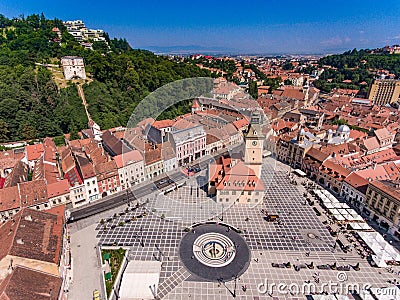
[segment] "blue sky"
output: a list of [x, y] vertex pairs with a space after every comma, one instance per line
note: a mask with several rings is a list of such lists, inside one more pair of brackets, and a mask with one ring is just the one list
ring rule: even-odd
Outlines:
[[101, 28], [108, 32], [111, 37], [125, 37], [134, 48], [145, 48], [151, 46], [184, 46], [193, 45], [211, 48], [220, 48], [245, 53], [313, 53], [340, 52], [348, 49], [380, 47], [400, 43], [400, 0], [394, 0], [346, 0], [318, 0], [298, 1], [286, 0], [242, 1], [164, 1], [160, 3], [151, 0], [131, 1], [108, 1], [100, 0], [94, 1], [60, 0], [56, 1], [2, 0], [0, 4], [0, 13], [10, 17], [42, 12], [49, 18], [57, 17], [64, 20], [77, 19], [83, 20], [89, 28]]

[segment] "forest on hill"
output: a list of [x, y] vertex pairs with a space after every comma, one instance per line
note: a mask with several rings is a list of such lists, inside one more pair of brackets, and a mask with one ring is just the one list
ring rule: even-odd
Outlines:
[[[43, 67], [35, 65], [35, 63], [58, 63], [61, 56], [76, 55], [84, 58], [86, 70], [93, 80], [83, 86], [91, 117], [104, 129], [126, 124], [135, 107], [144, 97], [164, 84], [175, 80], [192, 77], [207, 77], [211, 74], [206, 70], [202, 70], [196, 66], [173, 62], [164, 57], [157, 56], [148, 51], [132, 49], [125, 39], [110, 39], [106, 33], [109, 49], [103, 42], [94, 42], [93, 46], [94, 50], [88, 50], [81, 46], [67, 31], [62, 21], [57, 19], [49, 20], [43, 14], [10, 19], [0, 15], [0, 142], [40, 138], [68, 133], [76, 134], [76, 132], [87, 127], [87, 119], [75, 85], [70, 84], [65, 88], [58, 88], [50, 71]], [[165, 113], [170, 117], [189, 111], [190, 105], [186, 102]], [[55, 26], [61, 31], [61, 40], [53, 30]]]
[[[400, 76], [400, 55], [380, 52], [378, 53], [373, 53], [367, 50], [358, 50], [354, 49], [354, 50], [335, 55], [331, 55], [324, 57], [319, 60], [319, 66], [324, 68], [325, 71], [323, 72], [318, 80], [314, 81], [315, 86], [325, 92], [329, 92], [334, 88], [340, 88], [357, 89], [363, 92], [367, 92], [376, 75], [376, 70], [387, 70], [397, 78]], [[328, 65], [330, 68], [323, 67]]]

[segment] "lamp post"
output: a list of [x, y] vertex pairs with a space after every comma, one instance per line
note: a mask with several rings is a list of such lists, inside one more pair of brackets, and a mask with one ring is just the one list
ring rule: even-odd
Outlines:
[[224, 286], [229, 292], [232, 296], [234, 298], [236, 298], [237, 279], [238, 277], [239, 276], [235, 275], [231, 278], [234, 279], [234, 288], [232, 292], [226, 285], [225, 280], [224, 282], [223, 278], [218, 279], [218, 282]]

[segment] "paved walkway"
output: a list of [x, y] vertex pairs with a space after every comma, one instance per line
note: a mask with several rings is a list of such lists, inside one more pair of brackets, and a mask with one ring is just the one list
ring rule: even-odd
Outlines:
[[88, 111], [88, 104], [87, 104], [83, 89], [81, 85], [79, 84], [75, 85], [77, 86], [78, 94], [81, 99], [82, 99], [82, 103], [84, 106], [85, 110], [88, 120], [91, 120], [91, 117]]
[[[224, 214], [214, 218], [214, 221], [227, 223], [239, 229], [251, 252], [250, 267], [238, 278], [236, 288], [233, 280], [224, 284], [195, 279], [185, 268], [179, 256], [179, 245], [185, 233], [185, 226], [180, 222], [169, 220], [169, 214], [184, 216], [188, 213], [186, 205], [192, 201], [202, 199], [202, 195], [197, 196], [197, 189], [191, 190], [190, 186], [192, 182], [188, 180], [188, 186], [172, 193], [170, 198], [181, 205], [170, 206], [170, 210], [165, 212], [165, 218], [161, 218], [157, 213], [149, 212], [147, 207], [122, 211], [115, 216], [110, 213], [104, 224], [98, 223], [96, 233], [93, 227], [75, 232], [78, 236], [73, 239], [73, 257], [84, 256], [87, 261], [81, 261], [80, 272], [74, 280], [78, 282], [75, 289], [88, 290], [85, 294], [78, 294], [73, 299], [88, 299], [96, 284], [100, 285], [100, 272], [95, 263], [95, 253], [93, 247], [96, 242], [95, 233], [100, 244], [116, 244], [130, 247], [128, 257], [133, 260], [162, 261], [160, 278], [159, 295], [163, 299], [232, 299], [232, 293], [236, 294], [236, 299], [269, 299], [268, 295], [259, 290], [267, 279], [270, 284], [296, 284], [299, 288], [305, 283], [314, 283], [319, 289], [330, 282], [340, 284], [338, 288], [345, 288], [349, 285], [359, 284], [361, 289], [363, 284], [370, 284], [375, 287], [391, 286], [394, 279], [400, 279], [398, 275], [399, 267], [394, 267], [393, 271], [371, 267], [366, 259], [362, 259], [355, 253], [344, 253], [337, 247], [333, 248], [335, 240], [321, 221], [327, 220], [327, 215], [317, 216], [312, 207], [306, 203], [304, 194], [306, 190], [300, 182], [306, 179], [296, 178], [298, 185], [291, 184], [285, 166], [268, 158], [262, 173], [263, 178], [267, 185], [267, 192], [262, 204], [256, 207], [248, 207], [244, 205], [235, 205], [225, 210]], [[283, 223], [267, 222], [260, 209], [266, 209], [269, 213], [278, 214]], [[278, 294], [276, 287], [273, 296], [279, 299], [296, 297], [304, 299], [304, 294]], [[319, 265], [335, 265], [340, 267], [349, 266], [348, 271], [339, 271], [331, 268], [317, 269]], [[272, 263], [281, 264], [291, 262], [292, 268], [282, 268], [272, 267]], [[77, 245], [83, 241], [89, 246], [81, 250]], [[201, 208], [187, 215], [197, 216]], [[311, 269], [305, 266], [312, 262], [315, 267]], [[360, 270], [355, 267], [359, 262]], [[152, 206], [151, 200], [147, 205]], [[299, 266], [298, 270], [292, 267]], [[83, 276], [92, 276], [87, 279]]]
[[[95, 232], [96, 225], [91, 225], [71, 235], [71, 253], [73, 258], [72, 265], [72, 272], [73, 276], [69, 291], [68, 298], [77, 300], [84, 299], [92, 299], [95, 288], [101, 292], [103, 291], [102, 284], [101, 269], [97, 255], [97, 251], [95, 248], [98, 242]], [[102, 299], [106, 299], [103, 296]]]

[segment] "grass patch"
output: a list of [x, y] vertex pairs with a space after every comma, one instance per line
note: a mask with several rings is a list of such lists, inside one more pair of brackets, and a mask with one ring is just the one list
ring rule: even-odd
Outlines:
[[101, 252], [103, 265], [105, 263], [104, 259], [105, 255], [106, 254], [110, 255], [108, 260], [110, 265], [111, 273], [111, 278], [105, 280], [107, 297], [109, 295], [115, 282], [117, 276], [123, 260], [126, 250], [125, 250], [121, 248], [117, 249], [103, 249]]
[[61, 146], [65, 145], [65, 140], [64, 135], [60, 135], [60, 136], [53, 137], [53, 140], [56, 146]]

